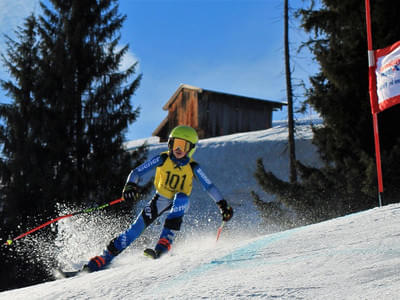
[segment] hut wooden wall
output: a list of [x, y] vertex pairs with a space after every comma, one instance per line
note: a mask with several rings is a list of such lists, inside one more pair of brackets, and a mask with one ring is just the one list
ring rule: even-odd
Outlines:
[[176, 125], [187, 125], [192, 127], [196, 129], [199, 127], [198, 118], [198, 95], [197, 91], [188, 89], [182, 89], [178, 95], [177, 95], [176, 99], [168, 109], [169, 112], [168, 117], [169, 121], [168, 123], [169, 131], [173, 129]]
[[272, 113], [275, 108], [281, 108], [281, 105], [274, 102], [262, 101], [251, 98], [206, 90], [187, 88], [183, 87], [178, 90], [171, 99], [168, 108], [168, 116], [159, 126], [153, 134], [159, 136], [161, 141], [166, 141], [171, 130], [178, 125], [188, 125], [196, 129], [200, 138], [205, 138], [230, 134], [240, 132], [244, 132], [272, 128]]
[[247, 98], [219, 93], [212, 93], [205, 91], [199, 95], [199, 126], [201, 129], [202, 134], [201, 138], [225, 135], [234, 133], [265, 129], [272, 127], [272, 113], [273, 107], [267, 103], [264, 103]]

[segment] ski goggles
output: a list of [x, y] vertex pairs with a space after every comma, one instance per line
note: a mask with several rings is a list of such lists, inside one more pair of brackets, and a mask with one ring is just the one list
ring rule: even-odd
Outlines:
[[174, 138], [172, 141], [172, 150], [175, 150], [180, 149], [181, 151], [188, 152], [191, 150], [192, 146], [193, 145], [189, 142], [185, 140], [177, 138]]

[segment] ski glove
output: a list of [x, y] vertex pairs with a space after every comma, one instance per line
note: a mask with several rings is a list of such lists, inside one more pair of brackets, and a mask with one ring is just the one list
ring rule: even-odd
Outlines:
[[218, 205], [222, 216], [222, 220], [224, 221], [228, 221], [232, 218], [233, 214], [233, 209], [227, 203], [224, 199], [217, 202], [217, 206]]
[[126, 201], [133, 201], [137, 200], [140, 196], [140, 189], [138, 185], [132, 182], [127, 182], [124, 188], [122, 193], [123, 197]]

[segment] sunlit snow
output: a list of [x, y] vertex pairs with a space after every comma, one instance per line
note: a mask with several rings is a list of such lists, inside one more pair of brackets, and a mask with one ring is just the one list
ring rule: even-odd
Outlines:
[[[316, 224], [269, 234], [278, 227], [261, 226], [260, 215], [252, 203], [250, 191], [254, 190], [265, 199], [272, 199], [263, 193], [253, 177], [257, 158], [262, 157], [266, 167], [284, 180], [288, 177], [287, 128], [283, 125], [271, 129], [202, 140], [195, 154], [197, 160], [235, 209], [234, 219], [226, 225], [217, 243], [215, 238], [220, 219], [215, 204], [195, 183], [190, 209], [185, 218], [184, 228], [178, 237], [170, 253], [159, 260], [151, 260], [142, 255], [144, 247], [154, 246], [163, 222], [151, 226], [140, 240], [116, 258], [107, 270], [0, 293], [0, 299], [232, 299], [397, 299], [400, 292], [399, 276], [400, 268], [400, 205], [396, 204], [377, 208]], [[99, 254], [111, 237], [126, 227], [126, 222], [108, 218], [106, 212], [87, 218], [70, 218], [61, 222], [58, 240], [57, 259], [67, 268], [79, 267], [91, 256]], [[296, 138], [297, 158], [306, 164], [320, 165], [315, 147], [311, 144], [311, 132], [309, 124], [297, 127]], [[150, 157], [166, 149], [166, 145], [150, 139]], [[131, 148], [138, 145], [131, 141], [126, 147]]]

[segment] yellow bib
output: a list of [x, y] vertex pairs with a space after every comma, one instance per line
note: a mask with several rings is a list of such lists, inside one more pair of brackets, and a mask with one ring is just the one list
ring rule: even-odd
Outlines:
[[194, 176], [190, 162], [192, 162], [191, 158], [189, 163], [183, 166], [177, 166], [168, 156], [162, 166], [156, 168], [154, 183], [155, 188], [159, 194], [167, 198], [172, 199], [176, 193], [182, 192], [189, 196], [191, 194], [192, 188], [193, 176]]

